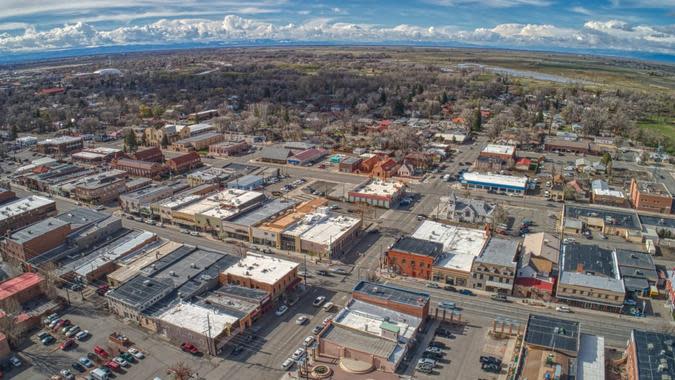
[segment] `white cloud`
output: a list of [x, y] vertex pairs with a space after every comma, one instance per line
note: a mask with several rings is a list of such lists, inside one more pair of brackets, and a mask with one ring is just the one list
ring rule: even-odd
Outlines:
[[44, 31], [37, 31], [30, 26], [21, 35], [0, 34], [0, 52], [25, 51], [133, 44], [167, 44], [185, 42], [233, 42], [257, 39], [311, 41], [362, 42], [400, 41], [449, 42], [463, 42], [486, 46], [509, 47], [601, 49], [610, 49], [645, 51], [675, 54], [675, 27], [660, 27], [628, 23], [620, 20], [600, 21], [589, 21], [579, 28], [566, 28], [544, 24], [502, 24], [489, 28], [479, 28], [471, 30], [460, 30], [452, 26], [421, 26], [405, 24], [389, 27], [379, 25], [338, 22], [329, 18], [314, 18], [299, 24], [278, 24], [229, 14], [219, 21], [200, 19], [165, 19], [144, 25], [126, 26], [108, 30], [100, 30], [89, 24], [80, 22]]
[[571, 11], [575, 13], [581, 14], [589, 16], [593, 15], [593, 12], [590, 10], [581, 6], [576, 6], [571, 8]]
[[463, 5], [481, 6], [493, 8], [505, 8], [521, 6], [546, 6], [551, 5], [551, 1], [547, 0], [425, 0], [426, 3], [444, 6], [453, 7]]
[[26, 23], [20, 22], [7, 22], [5, 23], [0, 23], [0, 31], [19, 30], [23, 29], [27, 29], [30, 25]]

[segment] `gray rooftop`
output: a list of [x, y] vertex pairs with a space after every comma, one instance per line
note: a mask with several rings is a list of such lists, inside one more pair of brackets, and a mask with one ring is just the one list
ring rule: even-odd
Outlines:
[[289, 157], [290, 157], [292, 153], [290, 149], [282, 148], [265, 147], [261, 152], [261, 158], [271, 160], [285, 161]]
[[439, 255], [443, 252], [443, 245], [439, 243], [410, 237], [403, 237], [395, 242], [391, 249], [398, 250], [398, 251], [411, 253], [419, 255], [435, 257]]
[[170, 284], [161, 280], [155, 279], [142, 275], [137, 275], [107, 294], [107, 297], [120, 301], [138, 310], [142, 311], [142, 306], [147, 304], [151, 300], [161, 298], [170, 288]]
[[23, 228], [11, 234], [10, 239], [20, 244], [30, 241], [43, 235], [49, 232], [69, 224], [68, 222], [52, 217], [48, 218]]
[[327, 331], [323, 334], [321, 338], [343, 347], [347, 347], [360, 352], [371, 354], [378, 357], [388, 359], [395, 351], [397, 347], [397, 343], [393, 341], [365, 333], [342, 327], [331, 324]]
[[276, 199], [250, 211], [244, 213], [231, 220], [232, 223], [244, 226], [251, 226], [256, 225], [294, 206], [300, 202], [288, 199]]
[[233, 184], [238, 187], [247, 187], [263, 181], [263, 178], [259, 176], [255, 175], [246, 175], [241, 177], [240, 177], [228, 182], [228, 185]]
[[241, 299], [252, 302], [262, 303], [265, 299], [269, 297], [268, 293], [262, 290], [249, 288], [230, 284], [226, 284], [214, 291], [216, 293], [220, 293], [224, 294]]
[[616, 254], [618, 265], [621, 266], [637, 268], [650, 270], [654, 270], [655, 266], [654, 261], [651, 255], [641, 252], [621, 249], [617, 249]]
[[515, 268], [517, 264], [515, 261], [515, 257], [520, 244], [520, 242], [516, 240], [510, 240], [494, 237], [488, 241], [481, 255], [477, 257], [475, 261], [478, 262], [488, 264]]
[[363, 293], [369, 296], [386, 300], [401, 304], [411, 305], [417, 307], [422, 307], [429, 302], [430, 298], [429, 294], [383, 284], [361, 281], [355, 285], [353, 291]]
[[197, 135], [180, 140], [177, 141], [176, 144], [187, 144], [208, 139], [215, 137], [219, 135], [222, 136], [222, 134], [217, 132], [207, 132], [205, 133], [197, 134]]
[[658, 228], [675, 228], [675, 218], [672, 218], [663, 216], [638, 215], [642, 224], [646, 225], [655, 226]]
[[82, 208], [75, 208], [67, 211], [56, 216], [56, 218], [71, 224], [71, 230], [77, 230], [88, 225], [97, 223], [111, 216], [109, 214], [93, 210], [93, 209], [81, 207]]
[[640, 223], [636, 213], [633, 211], [626, 211], [618, 208], [606, 207], [588, 207], [575, 204], [565, 204], [565, 218], [573, 218], [577, 219], [585, 217], [592, 217], [604, 219], [605, 223], [620, 227], [631, 229], [640, 229]]
[[619, 293], [624, 293], [625, 289], [624, 285], [620, 278], [620, 275], [614, 252], [592, 245], [583, 245], [576, 244], [572, 245], [563, 245], [561, 253], [560, 268], [561, 266], [560, 283], [581, 286], [590, 288], [603, 289]]
[[555, 318], [542, 315], [530, 314], [528, 321], [527, 328], [524, 340], [528, 344], [551, 349], [558, 349], [573, 353], [578, 353], [580, 336], [579, 322]]
[[135, 199], [139, 198], [156, 193], [159, 193], [165, 191], [171, 187], [165, 186], [152, 186], [124, 194], [120, 195], [120, 198], [131, 199]]
[[675, 375], [675, 336], [667, 334], [637, 330], [632, 330], [631, 335], [631, 339], [635, 344], [635, 348], [637, 359], [637, 366], [638, 378], [641, 380], [657, 380], [672, 379]]

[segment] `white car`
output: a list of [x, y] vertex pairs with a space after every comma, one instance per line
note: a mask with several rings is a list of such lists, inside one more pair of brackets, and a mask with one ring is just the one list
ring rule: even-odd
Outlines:
[[310, 319], [306, 316], [302, 315], [296, 319], [296, 324], [301, 325], [302, 325], [306, 324], [309, 320]]
[[311, 346], [315, 341], [315, 340], [314, 336], [307, 336], [304, 341], [303, 343], [305, 347]]
[[570, 308], [567, 306], [561, 305], [563, 306], [558, 306], [556, 307], [556, 311], [566, 313], [570, 313], [572, 312]]
[[66, 337], [71, 338], [73, 337], [80, 332], [80, 327], [78, 326], [74, 326], [73, 328], [69, 329], [65, 335]]
[[288, 358], [282, 363], [281, 367], [285, 370], [288, 370], [293, 367], [293, 366], [295, 362], [292, 358]]
[[294, 360], [298, 360], [303, 357], [304, 357], [305, 353], [305, 351], [303, 348], [299, 348], [292, 354], [291, 358]]
[[276, 315], [279, 316], [280, 316], [287, 312], [288, 308], [286, 305], [281, 305], [275, 312]]
[[11, 356], [9, 360], [11, 364], [15, 367], [19, 367], [22, 365], [22, 361], [16, 356]]
[[60, 371], [61, 376], [65, 379], [68, 380], [74, 380], [75, 378], [73, 374], [68, 369], [64, 369]]
[[76, 339], [81, 341], [87, 338], [90, 334], [89, 334], [88, 330], [83, 330], [79, 332], [75, 335], [75, 337]]
[[137, 349], [132, 347], [128, 349], [128, 353], [129, 353], [138, 359], [142, 359], [145, 357], [143, 352], [142, 352]]
[[331, 302], [327, 302], [323, 307], [324, 311], [331, 311], [335, 305]]
[[127, 361], [120, 357], [117, 357], [113, 358], [113, 361], [117, 363], [123, 367], [128, 367], [129, 365], [129, 363]]
[[326, 298], [325, 296], [318, 296], [313, 302], [313, 306], [317, 307], [321, 305], [325, 302]]

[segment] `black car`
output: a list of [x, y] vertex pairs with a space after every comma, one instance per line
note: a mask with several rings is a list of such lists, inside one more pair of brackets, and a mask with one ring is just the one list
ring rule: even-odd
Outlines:
[[243, 350], [243, 347], [239, 345], [238, 345], [234, 347], [231, 354], [234, 356], [236, 356], [240, 354]]
[[437, 360], [442, 359], [442, 355], [434, 352], [425, 351], [422, 355], [422, 358], [429, 359]]
[[444, 290], [453, 292], [457, 292], [457, 288], [456, 288], [453, 286], [449, 285], [445, 285], [443, 288]]
[[452, 335], [451, 331], [443, 328], [437, 328], [435, 332], [435, 335], [447, 337], [451, 337]]
[[446, 345], [442, 342], [436, 341], [432, 341], [431, 343], [430, 341], [429, 347], [433, 347], [441, 349], [445, 349], [446, 347]]
[[486, 364], [482, 364], [481, 367], [484, 371], [496, 373], [500, 373], [501, 371], [501, 366], [492, 363], [488, 363]]
[[416, 370], [421, 373], [428, 374], [429, 374], [433, 371], [433, 367], [429, 365], [418, 365], [417, 367], [416, 365]]
[[84, 366], [77, 362], [76, 362], [71, 365], [75, 370], [76, 370], [81, 373], [85, 372], [87, 370], [84, 367]]
[[502, 361], [499, 359], [495, 357], [491, 356], [481, 356], [480, 359], [479, 359], [482, 364], [494, 364], [501, 365]]
[[323, 276], [328, 276], [328, 272], [325, 270], [319, 270], [318, 269], [317, 274]]

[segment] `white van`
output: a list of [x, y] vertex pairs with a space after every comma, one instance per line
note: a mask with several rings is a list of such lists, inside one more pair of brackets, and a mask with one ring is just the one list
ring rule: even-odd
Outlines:
[[323, 309], [327, 312], [331, 311], [335, 305], [331, 302], [327, 302], [329, 303], [324, 304]]

